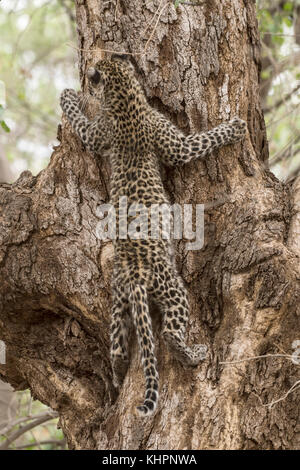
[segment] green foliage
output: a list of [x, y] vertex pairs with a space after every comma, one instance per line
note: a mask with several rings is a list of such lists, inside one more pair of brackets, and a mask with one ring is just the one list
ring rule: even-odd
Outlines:
[[10, 129], [7, 125], [4, 120], [0, 120], [0, 124], [3, 130], [8, 133], [10, 132]]
[[292, 18], [292, 14], [295, 6], [295, 2], [285, 2], [281, 8], [276, 8], [276, 4], [280, 3], [276, 0], [274, 1], [260, 0], [257, 2], [258, 8], [257, 13], [261, 34], [265, 35], [269, 35], [272, 43], [276, 46], [281, 46], [285, 43], [284, 35], [286, 31], [285, 27], [291, 27], [293, 23]]
[[[299, 57], [299, 48], [300, 32], [297, 19], [299, 14], [300, 1], [259, 0], [257, 4], [259, 25], [262, 43], [262, 59], [261, 84], [264, 100], [263, 105], [266, 110], [265, 115], [270, 153], [270, 164], [272, 169], [279, 178], [286, 179], [296, 174], [300, 167], [300, 124], [299, 111], [300, 103], [298, 86], [300, 77]], [[265, 90], [269, 91], [265, 99]]]
[[283, 6], [283, 10], [286, 11], [292, 12], [292, 11], [294, 7], [294, 3], [289, 1], [287, 2], [285, 2]]
[[[36, 173], [46, 166], [51, 154], [51, 148], [55, 142], [56, 130], [61, 114], [59, 106], [59, 95], [64, 86], [79, 87], [76, 78], [76, 51], [66, 43], [75, 43], [75, 28], [64, 6], [65, 2], [41, 0], [5, 0], [0, 3], [0, 28], [1, 32], [0, 69], [0, 80], [5, 84], [6, 92], [5, 120], [1, 119], [1, 138], [6, 156], [10, 155], [17, 172], [27, 168]], [[1, 99], [1, 86], [0, 89], [0, 103], [4, 104]]]

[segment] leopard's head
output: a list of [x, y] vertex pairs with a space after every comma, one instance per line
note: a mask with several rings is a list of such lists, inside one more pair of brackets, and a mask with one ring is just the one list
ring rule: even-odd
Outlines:
[[89, 91], [95, 98], [105, 102], [109, 107], [119, 112], [125, 111], [128, 107], [132, 95], [141, 97], [141, 101], [143, 101], [144, 94], [135, 76], [135, 71], [133, 66], [127, 56], [119, 55], [114, 54], [110, 59], [102, 60], [96, 63], [95, 66], [88, 69], [87, 74], [89, 81]]

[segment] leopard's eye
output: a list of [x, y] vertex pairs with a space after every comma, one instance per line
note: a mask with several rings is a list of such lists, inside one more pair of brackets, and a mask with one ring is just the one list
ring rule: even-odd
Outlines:
[[90, 67], [87, 72], [87, 75], [89, 79], [92, 83], [92, 84], [97, 85], [100, 81], [100, 75], [99, 71], [94, 68], [95, 67]]

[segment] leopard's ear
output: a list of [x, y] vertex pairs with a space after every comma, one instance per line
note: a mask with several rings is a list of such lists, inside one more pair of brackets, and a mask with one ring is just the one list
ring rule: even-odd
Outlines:
[[124, 54], [120, 54], [114, 53], [113, 55], [112, 53], [111, 60], [119, 60], [130, 63], [131, 62], [129, 56], [130, 55]]

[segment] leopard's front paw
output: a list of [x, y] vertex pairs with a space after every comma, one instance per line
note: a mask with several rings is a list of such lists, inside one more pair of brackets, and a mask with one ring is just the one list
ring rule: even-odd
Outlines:
[[61, 94], [60, 100], [60, 104], [63, 110], [65, 112], [69, 105], [76, 103], [77, 104], [79, 100], [78, 94], [77, 94], [75, 90], [71, 89], [64, 89], [62, 93]]
[[245, 121], [236, 116], [228, 123], [232, 126], [232, 133], [233, 141], [240, 141], [245, 135], [247, 127], [247, 125]]

